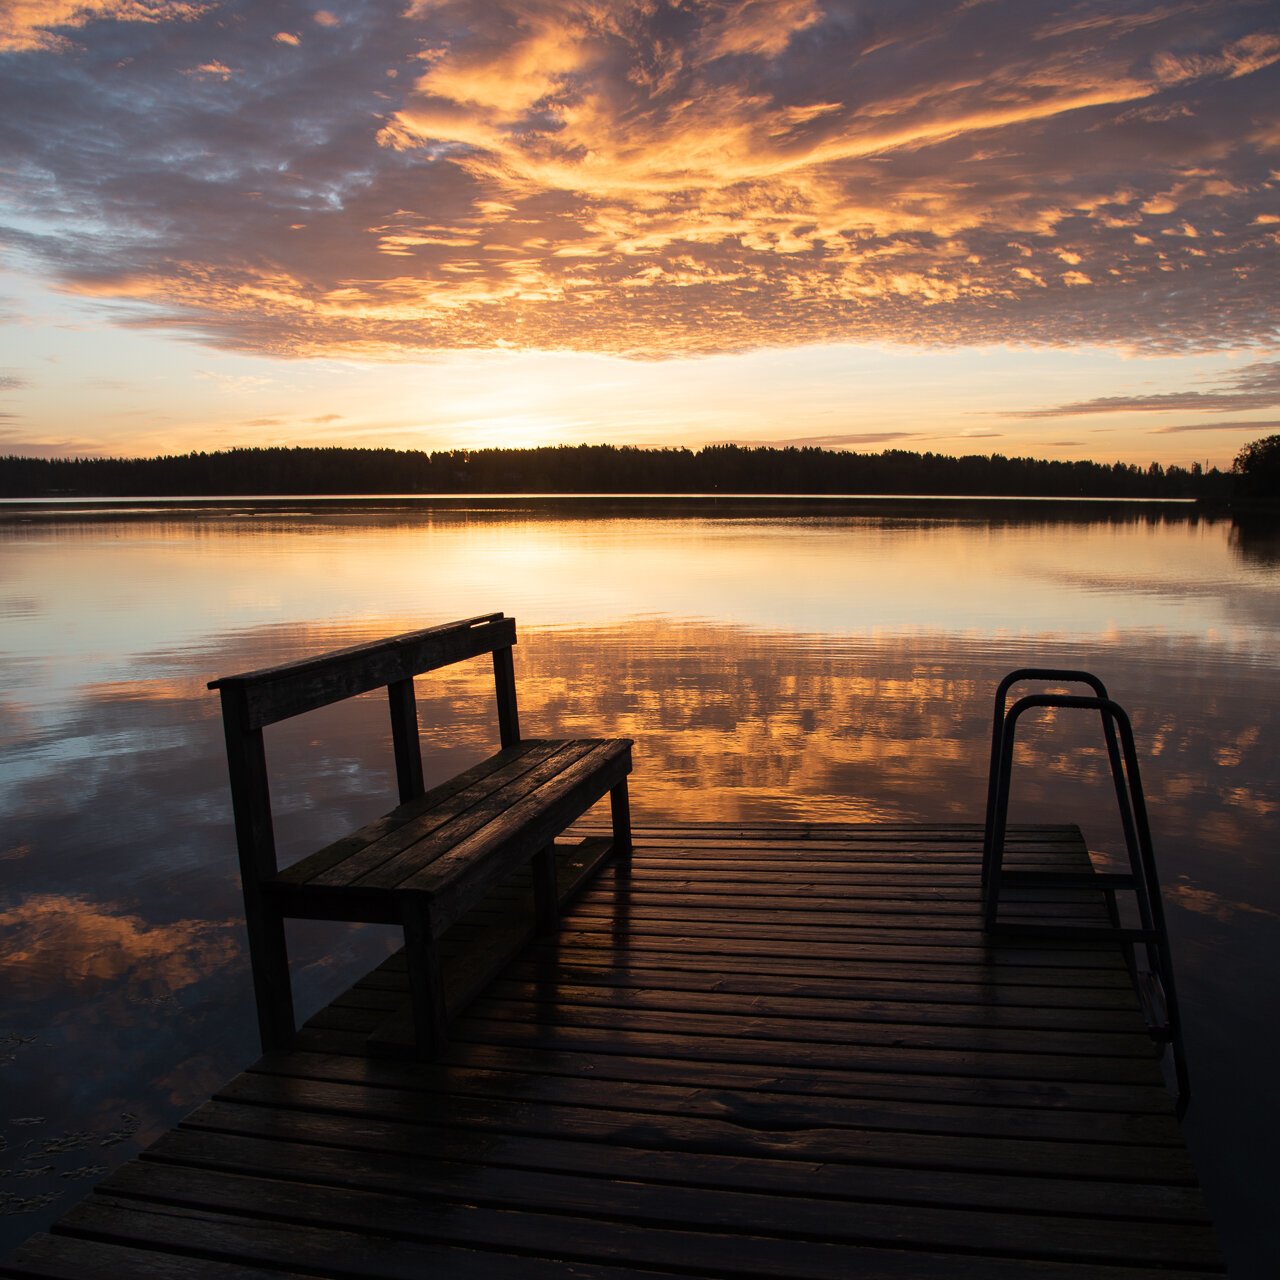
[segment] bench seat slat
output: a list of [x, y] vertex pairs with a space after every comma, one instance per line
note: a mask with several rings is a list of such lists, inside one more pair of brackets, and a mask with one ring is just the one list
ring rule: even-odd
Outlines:
[[[408, 882], [430, 864], [489, 828], [504, 811], [557, 780], [568, 769], [595, 749], [596, 740], [569, 740], [547, 743], [555, 749], [537, 764], [484, 795], [479, 801], [441, 824], [435, 824], [429, 815], [419, 838], [379, 866], [348, 876], [346, 883], [361, 889], [372, 888], [386, 891], [409, 887]], [[487, 842], [481, 842], [480, 848], [487, 848]]]
[[363, 871], [372, 870], [430, 831], [470, 808], [553, 753], [559, 743], [528, 740], [490, 756], [459, 775], [280, 872], [277, 878], [280, 883], [343, 886], [355, 881]]
[[531, 740], [520, 744], [517, 756], [476, 782], [428, 809], [388, 838], [369, 845], [356, 856], [316, 878], [315, 883], [393, 889], [411, 873], [459, 838], [487, 820], [484, 815], [495, 805], [509, 802], [503, 798], [521, 794], [536, 785], [538, 780], [558, 767], [555, 762], [574, 745], [568, 742]]
[[624, 739], [601, 741], [592, 752], [502, 814], [476, 834], [429, 865], [403, 887], [407, 890], [421, 890], [432, 895], [432, 928], [441, 936], [465, 911], [540, 849], [545, 848], [592, 804], [621, 782], [631, 770], [631, 741]]
[[420, 848], [407, 851], [394, 870], [403, 877], [394, 884], [290, 882], [278, 879], [273, 887], [280, 905], [295, 918], [336, 919], [397, 923], [402, 919], [402, 901], [429, 902], [432, 933], [440, 937], [467, 909], [558, 836], [597, 799], [605, 795], [631, 771], [631, 742], [628, 738], [535, 743], [559, 749], [540, 766], [535, 783], [528, 773], [492, 795], [482, 814], [472, 821], [469, 834], [451, 843], [448, 830], [429, 834]]
[[280, 884], [304, 884], [373, 842], [394, 833], [432, 806], [471, 786], [507, 763], [508, 757], [518, 755], [526, 744], [522, 743], [513, 749], [499, 752], [411, 801], [403, 804], [353, 832], [279, 870], [274, 881]]

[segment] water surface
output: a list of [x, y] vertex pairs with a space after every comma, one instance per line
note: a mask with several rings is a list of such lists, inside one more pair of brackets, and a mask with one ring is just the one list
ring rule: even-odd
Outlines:
[[[0, 507], [0, 924], [6, 997], [1, 1015], [0, 1252], [68, 1207], [93, 1179], [139, 1149], [257, 1053], [218, 711], [207, 679], [378, 636], [501, 608], [518, 619], [517, 669], [524, 731], [541, 735], [627, 735], [636, 739], [635, 820], [978, 821], [982, 813], [991, 689], [1006, 669], [1033, 662], [1095, 669], [1135, 719], [1173, 937], [1195, 1094], [1186, 1128], [1237, 1275], [1274, 1275], [1280, 1255], [1269, 1234], [1280, 1126], [1269, 1088], [1279, 1045], [1280, 875], [1276, 862], [1280, 568], [1272, 535], [1178, 507], [1039, 504], [542, 501], [236, 502]], [[383, 701], [371, 696], [267, 731], [281, 854], [297, 855], [386, 809], [394, 789]], [[1122, 853], [1091, 728], [1060, 720], [1029, 736], [1020, 758], [1015, 818], [1079, 821], [1100, 859]], [[428, 780], [443, 778], [494, 747], [490, 676], [481, 662], [418, 681]], [[300, 1008], [317, 1008], [391, 945], [385, 930], [312, 924], [290, 926]]]

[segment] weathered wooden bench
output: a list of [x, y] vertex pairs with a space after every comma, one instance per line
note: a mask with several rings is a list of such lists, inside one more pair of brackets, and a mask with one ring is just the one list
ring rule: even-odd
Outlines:
[[[632, 764], [630, 739], [530, 740], [520, 738], [512, 649], [516, 641], [514, 620], [499, 612], [209, 682], [220, 692], [258, 1018], [264, 1050], [289, 1047], [296, 1032], [284, 926], [285, 918], [388, 923], [403, 927], [416, 1050], [422, 1057], [436, 1057], [446, 1041], [447, 1005], [439, 945], [444, 934], [469, 910], [524, 867], [532, 865], [537, 931], [554, 931], [559, 914], [554, 840], [608, 792], [611, 799], [612, 853], [631, 848], [627, 780]], [[388, 692], [400, 805], [381, 818], [282, 870], [277, 864], [263, 735], [267, 725], [385, 686]], [[492, 653], [501, 748], [496, 754], [428, 792], [424, 786], [413, 677], [484, 653]]]

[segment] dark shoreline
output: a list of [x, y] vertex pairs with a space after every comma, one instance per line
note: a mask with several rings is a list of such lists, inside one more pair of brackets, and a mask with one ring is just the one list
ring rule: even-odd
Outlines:
[[590, 445], [426, 451], [335, 447], [253, 447], [144, 458], [62, 458], [0, 457], [0, 493], [9, 498], [82, 498], [91, 496], [311, 494], [424, 495], [618, 494], [633, 495], [775, 494], [781, 496], [906, 495], [1086, 498], [1230, 498], [1233, 476], [1198, 466], [1070, 461], [993, 454], [956, 456], [891, 449], [875, 454], [807, 447], [708, 445], [698, 449]]
[[1219, 506], [1211, 508], [1187, 498], [1121, 498], [981, 495], [863, 494], [599, 494], [452, 494], [262, 495], [16, 498], [0, 498], [0, 525], [73, 520], [223, 520], [239, 518], [322, 518], [439, 512], [462, 515], [575, 515], [616, 518], [656, 516], [740, 518], [873, 518], [880, 517], [1001, 518], [1049, 520], [1162, 518], [1167, 519], [1230, 519], [1232, 510]]

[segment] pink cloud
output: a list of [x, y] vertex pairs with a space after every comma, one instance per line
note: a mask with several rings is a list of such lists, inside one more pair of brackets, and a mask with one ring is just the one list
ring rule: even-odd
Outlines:
[[[72, 291], [102, 301], [123, 324], [176, 329], [204, 342], [272, 354], [389, 357], [420, 350], [497, 346], [592, 350], [645, 358], [828, 342], [1100, 344], [1163, 352], [1261, 347], [1274, 340], [1274, 189], [1280, 142], [1272, 123], [1280, 49], [1257, 6], [1229, 0], [1212, 8], [1174, 4], [1124, 14], [1082, 2], [1059, 5], [1052, 19], [1011, 0], [964, 6], [870, 0], [851, 14], [808, 0], [733, 5], [568, 4], [565, 0], [426, 0], [350, 23], [316, 9], [306, 42], [284, 29], [279, 11], [247, 7], [236, 25], [189, 4], [32, 4], [20, 22], [28, 42], [94, 21], [116, 21], [113, 56], [50, 59], [47, 44], [23, 44], [0, 91], [7, 201], [20, 215], [1, 236]], [[100, 122], [90, 147], [83, 121]]]

